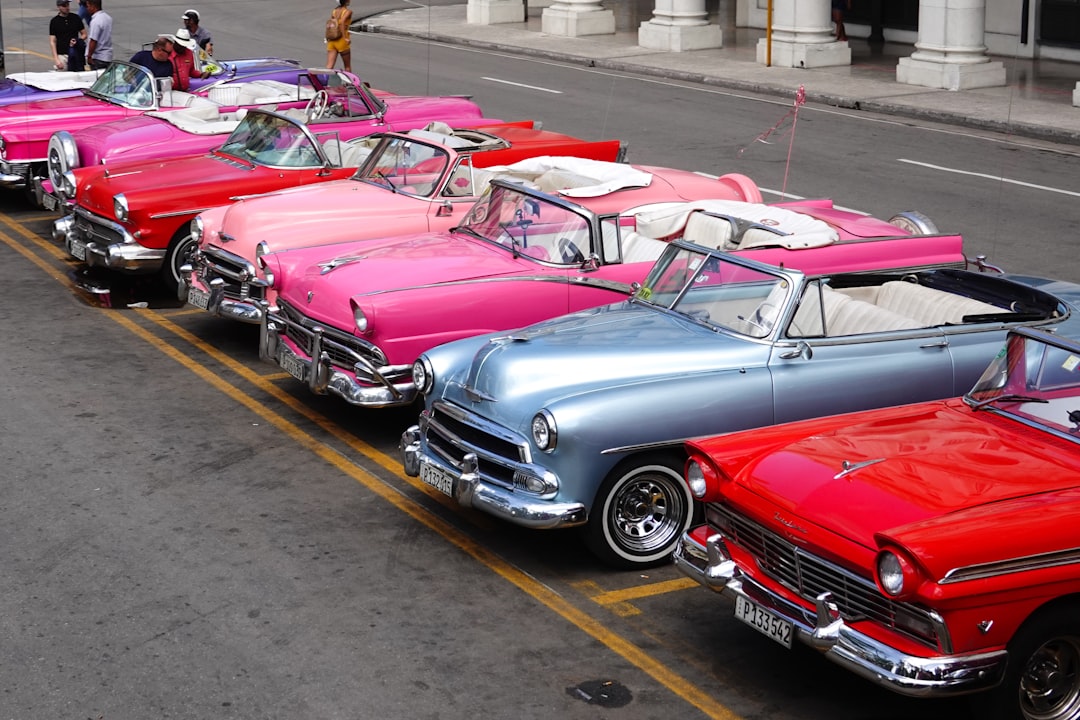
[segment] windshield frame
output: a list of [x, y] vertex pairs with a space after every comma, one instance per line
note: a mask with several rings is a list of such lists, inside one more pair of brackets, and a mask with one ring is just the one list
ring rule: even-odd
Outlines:
[[[438, 198], [452, 168], [456, 166], [457, 153], [443, 145], [428, 142], [400, 133], [388, 133], [377, 137], [379, 141], [350, 179], [375, 186], [381, 189], [422, 199]], [[425, 192], [417, 192], [416, 185], [412, 186], [413, 191], [408, 191], [409, 184], [398, 180], [407, 179], [408, 172], [416, 170], [416, 165], [407, 166], [403, 163], [395, 163], [393, 174], [384, 172], [389, 166], [382, 162], [390, 153], [403, 151], [416, 147], [421, 148], [427, 156], [417, 156], [418, 164], [427, 163], [441, 157], [443, 161], [436, 177]]]
[[1080, 343], [1034, 328], [1018, 327], [1009, 331], [1003, 346], [972, 388], [961, 399], [972, 412], [990, 412], [1014, 420], [1037, 430], [1080, 443], [1080, 422], [1068, 427], [1067, 411], [1080, 410]]
[[[151, 72], [146, 68], [126, 61], [115, 60], [107, 67], [91, 86], [83, 91], [85, 95], [116, 105], [130, 109], [148, 111], [158, 110], [160, 106], [155, 79]], [[144, 81], [138, 85], [148, 87], [150, 95], [149, 99], [150, 105], [136, 104], [128, 99], [134, 93], [129, 93], [123, 96], [106, 92], [105, 85], [111, 82], [115, 86], [121, 72], [136, 76]]]
[[[793, 309], [808, 280], [802, 272], [778, 267], [721, 251], [678, 238], [669, 244], [629, 300], [708, 328], [750, 340], [771, 342], [783, 335]], [[682, 277], [673, 284], [678, 288], [661, 294], [656, 288], [676, 276]], [[686, 258], [686, 268], [677, 267], [681, 258]], [[737, 279], [715, 281], [714, 276]], [[694, 302], [687, 301], [692, 293]], [[702, 310], [707, 304], [711, 311]]]
[[[586, 207], [529, 187], [525, 183], [503, 178], [493, 178], [484, 192], [476, 201], [458, 226], [452, 228], [452, 232], [461, 232], [514, 255], [549, 267], [570, 268], [582, 267], [596, 251], [600, 236], [600, 225], [598, 215]], [[529, 214], [540, 219], [547, 226], [540, 235], [528, 236], [528, 229], [532, 221], [524, 217], [523, 207], [530, 207]], [[580, 253], [581, 259], [568, 259], [563, 253], [561, 242], [564, 238]], [[523, 242], [517, 242], [518, 237], [509, 231], [512, 226], [522, 229], [521, 238]], [[490, 220], [492, 207], [497, 207], [499, 220]], [[513, 209], [509, 220], [505, 207], [513, 201]], [[558, 236], [556, 245], [548, 247], [552, 235]], [[551, 212], [559, 213], [555, 223], [551, 223]], [[542, 210], [546, 207], [550, 209], [545, 218]], [[512, 194], [515, 201], [506, 200], [508, 194]], [[537, 241], [530, 246], [529, 240]]]
[[[306, 125], [287, 116], [267, 110], [251, 109], [230, 134], [228, 139], [213, 152], [230, 160], [238, 160], [246, 164], [261, 167], [286, 170], [304, 170], [326, 167], [331, 164], [321, 145]], [[228, 149], [233, 143], [233, 137], [246, 127], [257, 121], [261, 116], [269, 119], [275, 129], [287, 126], [293, 127], [300, 137], [314, 152], [318, 162], [299, 164], [284, 164], [267, 162], [258, 158], [258, 153], [236, 152]], [[243, 150], [250, 149], [251, 134], [245, 140]], [[288, 150], [282, 149], [281, 154], [283, 158]], [[296, 147], [294, 142], [290, 147]], [[279, 138], [281, 133], [277, 132]]]

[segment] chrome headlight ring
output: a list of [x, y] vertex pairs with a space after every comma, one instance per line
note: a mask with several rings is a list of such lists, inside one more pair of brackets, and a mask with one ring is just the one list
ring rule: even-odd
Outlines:
[[434, 373], [429, 361], [425, 356], [422, 356], [414, 362], [412, 370], [412, 377], [415, 388], [419, 393], [428, 394], [431, 390], [434, 384]]
[[129, 207], [125, 194], [121, 193], [114, 196], [114, 211], [116, 219], [120, 222], [126, 222], [129, 217]]
[[551, 452], [555, 449], [557, 442], [557, 428], [554, 417], [547, 409], [538, 412], [533, 418], [531, 424], [531, 433], [533, 441], [539, 450], [545, 452]]
[[889, 595], [894, 597], [899, 595], [904, 591], [905, 577], [903, 566], [899, 557], [894, 553], [886, 551], [879, 554], [877, 561], [877, 570], [880, 586]]
[[197, 215], [191, 221], [189, 230], [192, 240], [197, 243], [201, 243], [205, 229], [201, 216]]

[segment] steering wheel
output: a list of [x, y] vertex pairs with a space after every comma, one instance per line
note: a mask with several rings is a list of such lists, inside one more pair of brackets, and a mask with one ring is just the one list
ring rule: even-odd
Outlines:
[[586, 260], [580, 249], [568, 238], [559, 238], [558, 245], [558, 249], [563, 263], [571, 264], [572, 263], [582, 263]]
[[329, 105], [329, 97], [325, 90], [318, 90], [309, 101], [305, 107], [306, 122], [310, 122], [323, 116]]

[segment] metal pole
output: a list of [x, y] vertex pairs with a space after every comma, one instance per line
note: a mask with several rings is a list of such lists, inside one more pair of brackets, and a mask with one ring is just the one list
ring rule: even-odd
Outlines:
[[4, 69], [5, 65], [4, 60], [4, 50], [5, 48], [3, 38], [2, 13], [2, 7], [0, 7], [0, 72]]
[[772, 42], [772, 28], [773, 6], [773, 0], [768, 0], [767, 7], [766, 36], [767, 47], [766, 60], [766, 66], [771, 68]]

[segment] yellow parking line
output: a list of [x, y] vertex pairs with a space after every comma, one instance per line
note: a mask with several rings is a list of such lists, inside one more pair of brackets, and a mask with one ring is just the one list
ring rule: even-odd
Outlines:
[[16, 47], [9, 47], [7, 52], [17, 53], [21, 53], [31, 55], [48, 60], [52, 61], [54, 59], [52, 57], [33, 50], [24, 49]]
[[689, 578], [679, 578], [677, 579], [636, 586], [614, 591], [607, 591], [591, 598], [600, 605], [609, 605], [683, 590], [691, 588], [698, 588], [700, 584]]
[[[589, 635], [637, 667], [673, 693], [708, 716], [720, 720], [741, 720], [737, 715], [699, 688], [634, 644], [573, 605], [553, 590], [492, 552], [365, 470], [198, 363], [121, 312], [109, 312], [104, 315], [193, 373], [205, 382], [271, 424], [288, 437], [399, 510], [404, 514], [440, 536], [583, 632]], [[311, 413], [294, 400], [235, 361], [226, 357], [228, 367], [290, 407], [310, 418]], [[398, 462], [391, 463], [389, 457], [320, 419], [311, 418], [335, 437], [386, 467], [398, 468]], [[134, 311], [178, 336], [191, 339], [196, 347], [214, 350], [154, 311]], [[64, 281], [46, 261], [1, 233], [0, 240], [41, 268], [50, 276]], [[0, 218], [7, 226], [14, 226], [7, 218]]]

